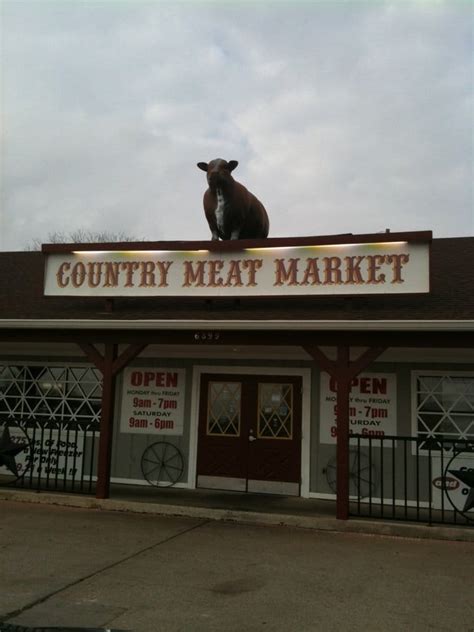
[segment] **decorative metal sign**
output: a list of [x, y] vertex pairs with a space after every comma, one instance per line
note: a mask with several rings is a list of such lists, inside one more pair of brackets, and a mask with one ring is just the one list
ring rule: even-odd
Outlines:
[[[462, 448], [460, 451], [455, 449], [453, 455], [444, 460], [444, 472], [441, 472], [441, 461], [439, 457], [433, 459], [432, 471], [433, 499], [433, 507], [437, 509], [448, 508], [448, 503], [457, 512], [470, 521], [474, 521], [474, 451]], [[441, 496], [444, 495], [444, 503]]]
[[[26, 433], [22, 430], [11, 420], [0, 420], [0, 479], [5, 478], [5, 474], [10, 474], [15, 479], [19, 478], [25, 471], [31, 462], [30, 445]], [[12, 431], [10, 426], [13, 426]]]
[[283, 247], [252, 248], [231, 252], [201, 250], [189, 251], [174, 250], [121, 252], [117, 251], [80, 251], [46, 254], [45, 295], [117, 297], [121, 296], [206, 297], [335, 295], [422, 293], [429, 293], [429, 243], [400, 241], [386, 242], [376, 243], [325, 244]]

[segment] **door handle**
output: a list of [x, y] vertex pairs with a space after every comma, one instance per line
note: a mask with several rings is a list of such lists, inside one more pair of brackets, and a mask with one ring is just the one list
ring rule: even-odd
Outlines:
[[251, 435], [249, 435], [249, 441], [252, 442], [257, 440], [257, 438], [255, 436]]

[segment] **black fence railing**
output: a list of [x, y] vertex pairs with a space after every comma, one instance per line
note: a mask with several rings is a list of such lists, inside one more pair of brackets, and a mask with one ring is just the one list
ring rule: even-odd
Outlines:
[[98, 448], [99, 442], [99, 422], [78, 421], [74, 424], [50, 421], [0, 419], [0, 435], [2, 448], [0, 450], [0, 485], [42, 491], [63, 491], [90, 494], [95, 493]]
[[350, 513], [354, 516], [421, 522], [432, 524], [444, 524], [474, 526], [474, 441], [451, 439], [437, 436], [432, 439], [425, 437], [381, 436], [368, 436], [353, 433], [349, 440]]

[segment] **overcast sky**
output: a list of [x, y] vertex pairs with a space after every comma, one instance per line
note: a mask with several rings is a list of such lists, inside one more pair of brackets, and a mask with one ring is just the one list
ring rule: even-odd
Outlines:
[[2, 50], [2, 136], [0, 249], [21, 250], [35, 238], [47, 241], [49, 232], [82, 229], [118, 231], [150, 240], [207, 239], [211, 236], [201, 208], [206, 176], [195, 164], [218, 157], [240, 161], [234, 175], [264, 202], [270, 217], [270, 237], [409, 230], [433, 230], [435, 237], [474, 235], [473, 186], [473, 118], [472, 3], [459, 1], [332, 2], [224, 1], [165, 2], [2, 0]]

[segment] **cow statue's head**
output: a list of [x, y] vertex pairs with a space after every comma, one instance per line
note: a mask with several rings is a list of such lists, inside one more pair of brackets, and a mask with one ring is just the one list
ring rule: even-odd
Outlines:
[[207, 173], [207, 179], [208, 183], [211, 188], [217, 188], [233, 181], [231, 173], [238, 165], [238, 161], [234, 160], [227, 161], [222, 159], [215, 159], [208, 163], [202, 162], [196, 163], [199, 168]]

